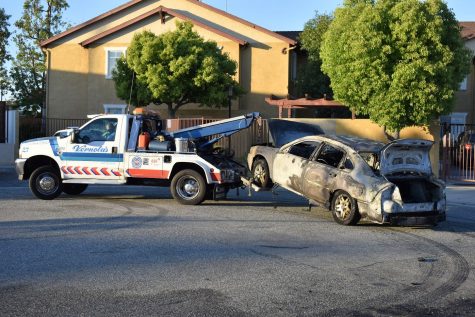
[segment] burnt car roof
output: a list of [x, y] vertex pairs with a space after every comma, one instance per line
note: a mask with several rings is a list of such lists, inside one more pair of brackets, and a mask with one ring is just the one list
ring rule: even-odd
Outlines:
[[339, 142], [347, 146], [352, 148], [358, 152], [379, 152], [385, 145], [384, 143], [372, 140], [359, 137], [349, 136], [323, 135], [325, 136], [319, 136], [333, 140]]

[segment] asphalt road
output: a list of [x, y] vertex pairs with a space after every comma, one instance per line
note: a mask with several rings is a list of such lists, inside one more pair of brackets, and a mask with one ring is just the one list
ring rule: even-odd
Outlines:
[[329, 213], [317, 208], [308, 211], [305, 200], [283, 191], [274, 197], [269, 193], [258, 193], [249, 198], [245, 191], [226, 202], [213, 202], [191, 207], [182, 206], [173, 201], [167, 189], [150, 187], [120, 187], [90, 186], [83, 195], [75, 197], [63, 195], [53, 201], [43, 201], [33, 198], [25, 184], [17, 182], [13, 173], [2, 170], [0, 174], [0, 316], [315, 316], [473, 316], [475, 304], [475, 203], [475, 188], [453, 188], [449, 190], [450, 207], [448, 221], [433, 228], [402, 228], [363, 223], [354, 227], [343, 227], [333, 222]]

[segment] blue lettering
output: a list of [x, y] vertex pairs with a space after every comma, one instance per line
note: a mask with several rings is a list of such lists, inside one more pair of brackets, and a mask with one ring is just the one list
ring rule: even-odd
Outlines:
[[96, 153], [108, 153], [108, 148], [106, 147], [101, 146], [97, 147], [92, 147], [85, 145], [74, 145], [73, 148], [74, 151], [77, 152]]

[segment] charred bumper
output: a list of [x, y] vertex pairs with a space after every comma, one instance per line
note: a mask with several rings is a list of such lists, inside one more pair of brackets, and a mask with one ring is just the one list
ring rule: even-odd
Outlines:
[[416, 213], [402, 213], [386, 214], [383, 218], [383, 222], [393, 225], [408, 226], [436, 225], [438, 223], [446, 220], [446, 216], [445, 212], [420, 212]]

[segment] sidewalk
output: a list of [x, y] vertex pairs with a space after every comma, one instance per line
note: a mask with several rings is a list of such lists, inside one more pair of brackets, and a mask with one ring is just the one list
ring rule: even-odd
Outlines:
[[446, 194], [447, 192], [447, 202], [453, 204], [471, 205], [475, 205], [475, 186], [452, 185], [447, 185]]

